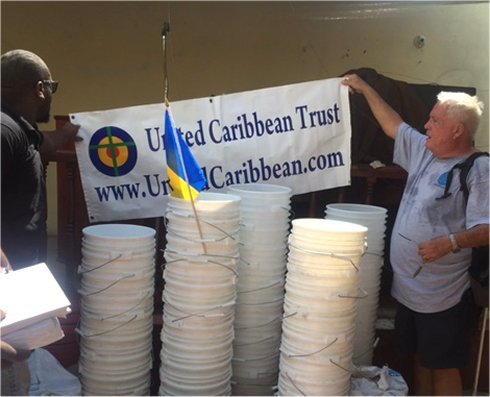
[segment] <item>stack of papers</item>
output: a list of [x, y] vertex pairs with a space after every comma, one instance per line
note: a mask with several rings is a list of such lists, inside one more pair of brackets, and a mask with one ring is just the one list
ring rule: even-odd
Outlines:
[[15, 348], [30, 350], [47, 345], [61, 339], [64, 335], [57, 317], [66, 317], [70, 312], [70, 302], [45, 263], [42, 263], [0, 275], [0, 309], [6, 313], [6, 317], [0, 322], [0, 328], [1, 338]]

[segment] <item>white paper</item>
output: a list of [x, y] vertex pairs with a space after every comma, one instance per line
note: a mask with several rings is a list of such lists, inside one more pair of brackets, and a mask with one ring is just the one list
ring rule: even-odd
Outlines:
[[6, 342], [16, 349], [33, 350], [48, 345], [57, 341], [64, 337], [64, 333], [57, 317], [52, 317], [38, 322], [29, 326], [22, 328], [7, 335], [2, 335], [2, 340]]
[[32, 266], [7, 273], [0, 274], [0, 309], [6, 313], [6, 317], [0, 322], [0, 331], [3, 337], [10, 333], [43, 320], [53, 317], [65, 317], [70, 311], [69, 307], [70, 303], [68, 299], [60, 286], [45, 263], [41, 263]]

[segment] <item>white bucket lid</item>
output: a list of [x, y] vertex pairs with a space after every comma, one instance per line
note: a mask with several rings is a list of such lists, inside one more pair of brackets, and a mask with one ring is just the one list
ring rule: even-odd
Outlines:
[[82, 232], [85, 238], [91, 240], [91, 238], [100, 239], [106, 239], [111, 241], [116, 240], [130, 240], [131, 242], [151, 240], [155, 235], [156, 231], [152, 228], [144, 226], [128, 224], [100, 224], [98, 225], [94, 225], [83, 228]]
[[362, 215], [363, 214], [383, 215], [387, 213], [387, 209], [383, 207], [365, 204], [351, 203], [333, 203], [325, 205], [327, 210], [331, 209], [336, 210], [340, 212], [344, 211], [345, 212], [355, 212]]
[[228, 190], [236, 194], [247, 195], [251, 197], [256, 196], [263, 198], [264, 196], [268, 198], [273, 197], [289, 197], [293, 191], [290, 187], [272, 184], [254, 183], [250, 183], [248, 184], [240, 184], [232, 185], [228, 186]]
[[[198, 211], [209, 212], [207, 211], [216, 212], [219, 216], [219, 213], [234, 213], [239, 212], [239, 208], [241, 197], [236, 195], [231, 194], [208, 192], [201, 192], [197, 200], [194, 201], [194, 206]], [[190, 201], [170, 196], [169, 202], [168, 204], [170, 209], [183, 210], [189, 212], [194, 213], [193, 207]]]

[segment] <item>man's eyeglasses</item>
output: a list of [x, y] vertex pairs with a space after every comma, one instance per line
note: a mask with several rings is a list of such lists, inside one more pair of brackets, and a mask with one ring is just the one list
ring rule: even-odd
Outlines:
[[49, 86], [52, 93], [54, 94], [56, 92], [58, 88], [59, 82], [50, 80], [42, 80], [42, 83]]

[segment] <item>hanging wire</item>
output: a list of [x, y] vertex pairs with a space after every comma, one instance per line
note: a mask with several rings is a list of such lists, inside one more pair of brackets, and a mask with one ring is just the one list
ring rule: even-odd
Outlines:
[[168, 75], [167, 58], [167, 38], [168, 34], [170, 31], [170, 26], [169, 22], [165, 21], [162, 30], [163, 59], [164, 84], [164, 96], [165, 102], [168, 102], [169, 82]]

